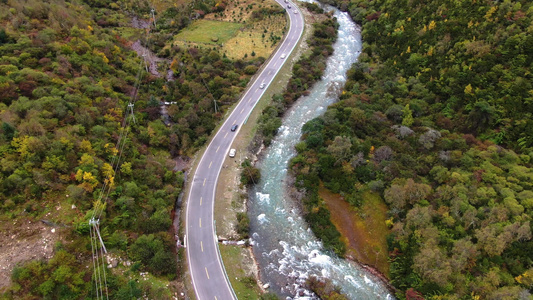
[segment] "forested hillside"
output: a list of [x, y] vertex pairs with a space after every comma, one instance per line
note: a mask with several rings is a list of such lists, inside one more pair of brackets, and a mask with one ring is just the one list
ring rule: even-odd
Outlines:
[[[118, 271], [107, 273], [110, 298], [127, 299], [142, 297], [163, 299], [171, 296], [166, 284], [177, 275], [174, 233], [171, 229], [172, 210], [183, 185], [183, 174], [175, 169], [176, 163], [173, 159], [179, 155], [189, 155], [204, 144], [228, 107], [234, 102], [265, 58], [251, 57], [245, 60], [231, 60], [218, 52], [218, 47], [200, 47], [180, 48], [171, 44], [171, 37], [191, 22], [191, 17], [200, 18], [205, 14], [225, 10], [222, 2], [204, 1], [180, 5], [164, 5], [165, 1], [157, 1], [156, 27], [134, 28], [131, 21], [133, 16], [148, 24], [152, 24], [149, 1], [28, 1], [0, 0], [0, 209], [0, 230], [16, 241], [33, 237], [35, 233], [9, 225], [18, 222], [35, 225], [44, 219], [59, 236], [52, 245], [55, 255], [50, 261], [34, 261], [16, 267], [12, 275], [13, 285], [5, 290], [5, 297], [21, 298], [82, 299], [95, 297], [88, 222], [94, 203], [100, 197], [103, 183], [111, 187], [104, 200], [105, 208], [100, 229], [108, 250], [121, 261]], [[162, 59], [157, 72], [147, 72], [141, 59], [130, 47], [138, 40]], [[129, 116], [128, 128], [122, 127], [129, 100], [134, 99], [134, 118]], [[169, 118], [166, 125], [160, 113], [161, 101], [176, 102], [168, 107]], [[139, 282], [139, 271], [147, 271], [161, 277]], [[123, 148], [116, 148], [117, 141], [124, 131], [126, 143]], [[166, 74], [169, 67], [174, 72], [167, 78], [156, 73]]]
[[[320, 181], [331, 190], [342, 194], [358, 213], [363, 215], [364, 194], [370, 191], [379, 195], [389, 206], [388, 221], [391, 231], [388, 240], [391, 282], [398, 290], [397, 296], [402, 299], [530, 299], [533, 288], [532, 228], [533, 206], [533, 96], [531, 67], [533, 62], [533, 5], [528, 1], [331, 1], [335, 5], [349, 12], [356, 21], [362, 23], [363, 53], [348, 74], [349, 78], [339, 102], [331, 106], [323, 116], [309, 122], [303, 128], [302, 142], [297, 145], [298, 156], [290, 163], [299, 186], [315, 194]], [[324, 205], [317, 201], [314, 210], [324, 209]]]

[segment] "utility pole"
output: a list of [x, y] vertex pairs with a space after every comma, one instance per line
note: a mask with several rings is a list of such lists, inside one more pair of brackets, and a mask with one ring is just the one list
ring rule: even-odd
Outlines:
[[136, 123], [135, 117], [134, 115], [134, 111], [133, 109], [134, 105], [133, 103], [129, 103], [128, 105], [131, 115], [133, 119], [133, 122]]
[[151, 16], [153, 21], [154, 29], [156, 28], [155, 12], [155, 10], [153, 7], [151, 10]]
[[146, 60], [147, 53], [146, 55], [146, 49], [143, 50], [143, 54], [142, 56], [143, 58], [146, 71], [147, 72], [149, 72]]
[[213, 96], [214, 107], [215, 111], [216, 114], [217, 112], [217, 106], [216, 101]]
[[96, 231], [97, 234], [99, 239], [102, 246], [102, 248], [107, 255], [107, 251], [101, 236], [99, 230], [99, 225], [98, 227], [99, 221], [98, 219], [91, 218], [91, 220], [89, 222], [90, 225], [93, 226]]

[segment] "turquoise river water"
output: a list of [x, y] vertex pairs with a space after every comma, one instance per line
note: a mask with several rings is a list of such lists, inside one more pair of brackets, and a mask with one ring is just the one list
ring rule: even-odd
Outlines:
[[382, 282], [359, 266], [324, 251], [321, 244], [314, 236], [301, 216], [294, 202], [287, 194], [286, 183], [288, 162], [295, 154], [294, 145], [300, 140], [302, 124], [324, 113], [328, 105], [336, 101], [346, 80], [346, 72], [356, 60], [361, 50], [361, 37], [359, 28], [346, 13], [328, 7], [334, 14], [340, 25], [338, 39], [334, 45], [335, 52], [328, 60], [326, 69], [322, 79], [314, 85], [309, 95], [298, 100], [286, 114], [278, 134], [257, 165], [261, 168], [261, 182], [250, 192], [249, 211], [254, 253], [260, 267], [261, 282], [270, 284], [270, 290], [286, 299], [318, 299], [315, 295], [303, 287], [305, 280], [312, 275], [327, 277], [333, 281], [349, 299], [394, 299]]

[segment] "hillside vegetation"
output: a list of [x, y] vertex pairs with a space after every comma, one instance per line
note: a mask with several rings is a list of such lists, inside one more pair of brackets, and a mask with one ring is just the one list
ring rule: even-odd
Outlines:
[[[329, 1], [349, 13], [362, 24], [363, 52], [348, 74], [348, 79], [339, 102], [331, 106], [324, 115], [304, 124], [302, 141], [297, 145], [298, 156], [292, 160], [291, 167], [295, 174], [298, 186], [316, 194], [320, 181], [332, 191], [341, 194], [359, 213], [364, 214], [364, 193], [371, 191], [379, 194], [389, 206], [387, 223], [392, 231], [388, 238], [391, 283], [398, 289], [397, 296], [402, 299], [530, 299], [533, 288], [532, 228], [533, 206], [533, 96], [531, 68], [533, 61], [533, 5], [528, 1], [496, 1], [484, 0], [462, 1]], [[323, 210], [324, 206], [318, 199], [314, 204], [314, 212]], [[321, 220], [310, 220], [320, 225]]]
[[[187, 48], [170, 45], [170, 38], [191, 22], [191, 16], [200, 17], [207, 13], [224, 10], [216, 1], [205, 1], [177, 6], [157, 2], [162, 11], [156, 11], [156, 28], [136, 29], [131, 26], [131, 17], [136, 16], [148, 25], [150, 6], [148, 1], [31, 1], [0, 0], [0, 188], [1, 230], [6, 230], [13, 219], [33, 223], [44, 220], [56, 228], [61, 237], [53, 247], [55, 255], [50, 261], [33, 261], [16, 267], [12, 276], [13, 286], [4, 290], [6, 298], [85, 299], [95, 297], [88, 221], [91, 216], [95, 200], [100, 198], [103, 183], [111, 187], [104, 200], [105, 207], [100, 228], [107, 249], [121, 261], [117, 269], [107, 272], [109, 296], [114, 299], [148, 298], [165, 299], [171, 296], [168, 283], [177, 273], [174, 233], [171, 227], [174, 205], [183, 185], [183, 174], [175, 169], [174, 157], [190, 155], [205, 143], [229, 106], [234, 103], [264, 59], [230, 60], [216, 50], [192, 47]], [[167, 67], [173, 71], [168, 80], [145, 71], [141, 58], [130, 47], [137, 40], [165, 60], [159, 65], [159, 73], [167, 73]], [[136, 99], [134, 109], [135, 122], [130, 115], [128, 128], [122, 127], [129, 100]], [[161, 101], [174, 102], [169, 107], [166, 125], [160, 114]], [[123, 148], [115, 148], [122, 133], [126, 141]], [[146, 271], [160, 278], [144, 275], [139, 284], [139, 271]], [[25, 239], [25, 235], [13, 235], [12, 239]]]

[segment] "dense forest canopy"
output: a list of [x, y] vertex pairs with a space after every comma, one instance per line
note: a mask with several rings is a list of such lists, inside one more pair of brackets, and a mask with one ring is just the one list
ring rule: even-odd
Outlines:
[[[410, 104], [413, 112], [420, 115], [431, 113], [434, 122], [446, 129], [475, 134], [494, 143], [508, 146], [514, 149], [524, 149], [533, 146], [533, 98], [531, 80], [531, 64], [533, 60], [533, 28], [531, 23], [533, 11], [530, 1], [364, 1], [338, 2], [340, 6], [348, 9], [356, 21], [363, 22], [364, 41], [367, 45], [364, 52], [381, 66], [368, 72], [372, 74], [387, 73], [388, 78], [382, 95], [398, 105]], [[370, 65], [362, 61], [352, 78], [362, 75]], [[430, 107], [420, 107], [417, 102], [428, 103]], [[357, 93], [357, 89], [346, 90]]]
[[402, 299], [530, 299], [533, 288], [532, 230], [533, 204], [533, 96], [531, 67], [533, 62], [533, 4], [529, 1], [493, 1], [489, 0], [455, 1], [328, 1], [349, 12], [356, 21], [362, 24], [363, 52], [348, 74], [348, 79], [339, 102], [331, 106], [324, 115], [304, 125], [302, 141], [297, 145], [298, 156], [290, 162], [299, 186], [309, 191], [312, 202], [311, 212], [325, 209], [316, 192], [320, 181], [332, 191], [340, 193], [360, 213], [365, 192], [370, 191], [380, 195], [390, 208], [388, 214], [391, 233], [388, 238], [391, 283], [398, 289], [397, 296]]
[[[131, 22], [132, 16], [149, 21], [151, 7], [148, 1], [31, 1], [0, 1], [0, 191], [1, 225], [20, 219], [35, 221], [45, 218], [60, 226], [63, 238], [57, 243], [54, 258], [48, 262], [34, 261], [16, 268], [12, 278], [15, 285], [5, 293], [9, 297], [47, 297], [67, 299], [90, 298], [94, 296], [91, 286], [92, 267], [86, 268], [91, 262], [88, 221], [95, 200], [101, 196], [101, 186], [105, 183], [112, 185], [108, 197], [104, 198], [106, 207], [100, 227], [107, 248], [114, 254], [132, 262], [131, 271], [147, 271], [171, 280], [176, 276], [175, 243], [171, 226], [172, 209], [183, 184], [183, 174], [175, 169], [176, 163], [173, 159], [179, 155], [187, 156], [203, 145], [227, 109], [234, 103], [265, 58], [251, 57], [245, 60], [229, 60], [215, 48], [199, 47], [181, 48], [170, 44], [170, 37], [191, 22], [192, 17], [199, 18], [208, 13], [224, 10], [224, 2], [202, 1], [187, 5], [165, 7], [156, 12], [157, 26], [149, 29], [133, 28]], [[110, 295], [117, 299], [145, 296], [158, 299], [169, 297], [170, 291], [150, 282], [138, 284], [128, 271], [108, 274]], [[142, 59], [130, 47], [137, 40], [164, 59], [158, 70], [164, 74], [170, 68], [173, 74], [168, 79], [145, 70]], [[125, 112], [132, 97], [135, 101], [134, 110], [135, 122], [130, 119], [128, 128], [123, 128]], [[168, 120], [161, 119], [160, 106], [164, 101], [174, 103], [168, 107]], [[124, 148], [114, 148], [124, 131]]]

